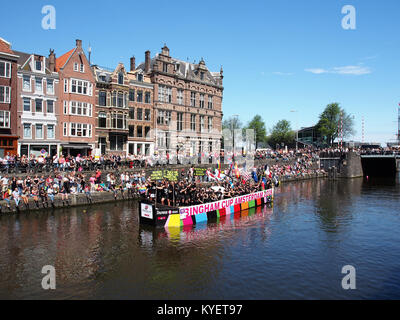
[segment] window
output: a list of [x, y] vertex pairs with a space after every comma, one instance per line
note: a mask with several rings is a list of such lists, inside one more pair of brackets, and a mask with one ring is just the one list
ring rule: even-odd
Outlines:
[[142, 126], [137, 126], [137, 137], [142, 137], [143, 135]]
[[121, 108], [125, 107], [124, 106], [124, 96], [122, 92], [118, 92], [118, 104], [117, 106]]
[[194, 107], [196, 106], [196, 94], [195, 92], [191, 92], [191, 106]]
[[92, 135], [92, 125], [88, 124], [76, 123], [70, 123], [70, 136], [83, 137], [91, 137]]
[[64, 93], [68, 93], [68, 79], [64, 79]]
[[24, 74], [23, 79], [23, 90], [26, 91], [31, 91], [31, 80], [30, 76], [25, 76]]
[[54, 139], [55, 137], [54, 133], [55, 133], [54, 129], [54, 125], [47, 125], [47, 138], [50, 139]]
[[179, 105], [183, 105], [183, 91], [182, 89], [178, 89], [177, 92], [177, 102]]
[[106, 76], [104, 75], [100, 75], [99, 77], [100, 81], [105, 82], [106, 82]]
[[157, 124], [163, 124], [164, 122], [164, 111], [160, 110], [158, 110], [157, 113]]
[[163, 63], [163, 72], [168, 72], [168, 64], [167, 63]]
[[144, 120], [146, 121], [150, 121], [151, 119], [151, 110], [149, 109], [145, 109], [145, 113]]
[[117, 128], [119, 129], [123, 129], [125, 128], [124, 123], [124, 115], [122, 113], [118, 113], [117, 116]]
[[130, 89], [129, 92], [129, 101], [135, 101], [135, 91], [134, 89]]
[[70, 103], [70, 111], [69, 113], [70, 115], [87, 116], [91, 117], [92, 115], [92, 105], [87, 103], [72, 101]]
[[122, 72], [121, 71], [118, 75], [118, 84], [123, 85], [124, 83], [124, 76]]
[[196, 115], [192, 114], [191, 117], [190, 127], [192, 131], [195, 131], [196, 129]]
[[10, 128], [10, 112], [8, 111], [0, 111], [0, 128]]
[[134, 137], [134, 126], [133, 125], [129, 125], [129, 137]]
[[77, 73], [78, 69], [78, 63], [74, 63], [74, 71], [76, 71]]
[[0, 87], [0, 103], [10, 103], [11, 87], [1, 86]]
[[49, 114], [53, 114], [54, 112], [54, 101], [52, 100], [47, 100], [47, 108], [46, 112]]
[[129, 117], [130, 119], [134, 119], [135, 108], [134, 110], [134, 108], [130, 108], [129, 111]]
[[142, 82], [143, 82], [143, 74], [138, 74], [137, 77], [137, 81]]
[[71, 79], [71, 93], [81, 94], [86, 95], [92, 95], [92, 85], [90, 82], [81, 80]]
[[47, 82], [47, 93], [50, 94], [54, 94], [54, 80], [50, 79], [48, 79]]
[[213, 97], [212, 96], [208, 96], [208, 109], [212, 109], [213, 107]]
[[160, 102], [164, 102], [171, 103], [172, 101], [172, 89], [173, 88], [161, 85], [160, 85], [158, 89], [159, 98], [158, 96], [158, 98]]
[[107, 93], [104, 91], [100, 91], [99, 94], [99, 106], [106, 106]]
[[137, 120], [143, 120], [143, 110], [142, 108], [138, 108], [137, 111]]
[[80, 64], [80, 72], [83, 73], [84, 73], [84, 64]]
[[205, 118], [204, 116], [200, 116], [200, 128], [201, 132], [204, 132], [205, 126]]
[[10, 62], [0, 61], [0, 77], [11, 78], [11, 64]]
[[31, 124], [26, 124], [26, 122], [23, 126], [23, 134], [24, 138], [30, 138], [32, 137], [31, 130]]
[[31, 99], [29, 98], [23, 98], [23, 111], [26, 112], [30, 112], [31, 110]]
[[10, 103], [11, 93], [11, 87], [5, 86], [0, 86], [0, 103]]
[[35, 127], [35, 139], [43, 139], [43, 125], [41, 124], [36, 124]]
[[209, 151], [208, 149], [209, 153], [212, 153], [213, 149], [213, 145], [212, 141], [209, 141]]
[[35, 102], [35, 112], [40, 113], [44, 112], [43, 111], [43, 100], [41, 99], [36, 99]]
[[213, 119], [212, 117], [208, 117], [208, 131], [211, 132], [213, 128]]
[[144, 102], [143, 101], [143, 93], [142, 91], [138, 91], [137, 94], [137, 99], [136, 101], [140, 103]]
[[172, 114], [171, 111], [165, 111], [165, 124], [168, 125], [170, 124], [172, 118]]
[[40, 60], [36, 60], [38, 61], [35, 61], [36, 70], [38, 71], [42, 71], [42, 62]]
[[146, 92], [145, 95], [145, 102], [146, 104], [150, 104], [151, 102], [151, 96], [150, 92]]
[[205, 98], [204, 94], [200, 94], [200, 100], [199, 104], [200, 108], [204, 108], [205, 102]]
[[150, 138], [149, 133], [150, 135], [150, 127], [145, 126], [147, 127], [145, 127], [144, 137], [146, 138]]
[[107, 126], [106, 124], [107, 120], [107, 116], [105, 112], [99, 112], [99, 117], [98, 115], [99, 121], [99, 127], [102, 128], [106, 128]]
[[63, 123], [63, 135], [66, 136], [68, 135], [67, 123]]
[[125, 140], [124, 136], [116, 135], [112, 135], [114, 136], [110, 136], [110, 150], [115, 151], [123, 151], [124, 144]]
[[68, 114], [68, 103], [69, 102], [65, 101], [63, 103], [64, 109], [63, 107], [63, 112], [64, 114]]
[[177, 131], [182, 131], [183, 129], [183, 113], [177, 113]]
[[37, 78], [36, 76], [35, 81], [35, 91], [38, 92], [43, 92], [42, 78]]
[[204, 72], [200, 72], [200, 79], [203, 80], [204, 80]]
[[117, 106], [117, 94], [114, 90], [112, 93], [112, 106]]

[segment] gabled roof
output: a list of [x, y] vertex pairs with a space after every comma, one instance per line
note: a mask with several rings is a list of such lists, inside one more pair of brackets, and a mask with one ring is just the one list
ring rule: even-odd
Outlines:
[[67, 62], [75, 51], [77, 49], [75, 48], [71, 50], [58, 58], [56, 58], [56, 70], [57, 72], [64, 67]]
[[5, 40], [1, 38], [0, 39], [0, 52], [6, 53], [8, 54], [12, 54], [13, 56], [14, 52], [11, 49], [11, 43], [10, 43]]

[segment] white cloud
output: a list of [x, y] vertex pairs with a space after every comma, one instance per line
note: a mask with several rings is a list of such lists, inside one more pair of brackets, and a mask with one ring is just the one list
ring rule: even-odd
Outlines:
[[278, 75], [285, 76], [289, 76], [293, 75], [293, 73], [281, 72], [273, 72], [273, 74]]
[[358, 66], [352, 66], [334, 67], [328, 70], [319, 68], [307, 69], [305, 69], [306, 72], [310, 72], [314, 74], [319, 74], [328, 73], [332, 74], [351, 75], [360, 75], [369, 74], [372, 72], [370, 68], [360, 65], [356, 65]]

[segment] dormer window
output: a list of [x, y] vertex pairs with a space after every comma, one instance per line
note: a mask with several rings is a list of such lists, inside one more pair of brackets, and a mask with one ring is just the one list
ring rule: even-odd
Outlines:
[[106, 76], [104, 75], [100, 75], [102, 76], [99, 76], [100, 81], [105, 82], [106, 82]]
[[137, 77], [137, 81], [142, 82], [143, 82], [143, 74], [138, 74]]
[[203, 80], [204, 80], [204, 72], [200, 72], [200, 79]]
[[167, 73], [168, 71], [168, 64], [167, 63], [163, 63], [163, 72]]
[[123, 85], [124, 81], [124, 77], [122, 72], [121, 71], [118, 75], [118, 84]]
[[36, 60], [38, 61], [35, 61], [36, 70], [38, 71], [42, 71], [42, 62], [40, 60]]

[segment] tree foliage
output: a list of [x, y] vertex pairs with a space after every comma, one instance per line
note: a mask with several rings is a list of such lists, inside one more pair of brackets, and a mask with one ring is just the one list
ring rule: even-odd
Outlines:
[[264, 121], [260, 115], [256, 115], [249, 123], [247, 126], [247, 129], [252, 129], [255, 131], [255, 135], [256, 149], [260, 143], [262, 143], [266, 142], [266, 138], [267, 132]]
[[274, 125], [268, 138], [268, 142], [270, 146], [275, 147], [278, 143], [280, 146], [283, 142], [284, 145], [289, 145], [295, 142], [295, 134], [291, 128], [291, 126], [290, 122], [284, 119], [279, 121]]
[[340, 107], [339, 103], [332, 103], [328, 104], [324, 111], [320, 115], [318, 124], [317, 125], [317, 129], [324, 138], [329, 145], [333, 145], [334, 141], [340, 136], [341, 118], [341, 113], [343, 118], [343, 138], [351, 136], [355, 134], [354, 127], [354, 123], [353, 116], [347, 114], [345, 110]]

